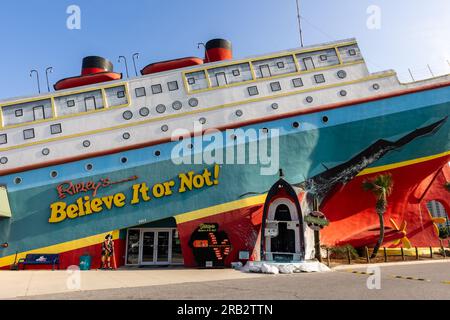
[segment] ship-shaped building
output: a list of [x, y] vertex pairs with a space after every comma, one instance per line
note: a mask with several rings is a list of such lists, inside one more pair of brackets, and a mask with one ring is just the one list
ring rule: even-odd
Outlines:
[[[449, 213], [450, 203], [444, 184], [450, 179], [447, 164], [450, 159], [450, 79], [448, 75], [410, 83], [400, 83], [394, 71], [370, 73], [355, 38], [242, 59], [233, 59], [231, 43], [220, 38], [207, 42], [204, 58], [191, 57], [149, 64], [141, 72], [141, 76], [125, 80], [105, 58], [85, 57], [81, 75], [61, 80], [54, 85], [55, 93], [0, 101], [0, 244], [0, 268], [7, 268], [28, 254], [59, 254], [61, 266], [77, 265], [81, 256], [90, 254], [95, 266], [100, 262], [101, 244], [108, 233], [114, 236], [116, 265], [184, 264], [188, 266], [226, 265], [241, 260], [300, 261], [315, 256], [310, 229], [303, 218], [315, 210], [323, 212], [330, 224], [321, 231], [322, 245], [373, 246], [377, 241], [379, 224], [375, 209], [375, 197], [361, 188], [363, 181], [379, 174], [391, 173], [394, 185], [385, 217], [386, 237], [383, 246], [394, 247], [406, 244], [419, 247], [439, 246], [437, 224], [443, 222], [430, 215], [426, 201], [439, 200]], [[285, 174], [279, 179], [279, 168]]]

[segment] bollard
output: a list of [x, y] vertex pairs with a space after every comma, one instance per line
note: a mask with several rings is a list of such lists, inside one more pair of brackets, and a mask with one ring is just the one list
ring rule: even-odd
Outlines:
[[348, 264], [351, 264], [351, 257], [350, 250], [347, 246], [347, 254], [348, 260]]
[[433, 253], [431, 245], [429, 248], [430, 250], [430, 258], [433, 259]]
[[326, 248], [327, 260], [327, 264], [329, 268], [330, 265], [330, 261], [329, 248]]
[[369, 254], [369, 250], [367, 246], [365, 248], [366, 257], [366, 261], [367, 263], [371, 263]]
[[405, 261], [404, 249], [405, 248], [401, 247], [401, 251], [402, 261]]
[[418, 247], [415, 247], [416, 259], [417, 260], [419, 260], [419, 254]]
[[387, 250], [385, 246], [384, 248], [384, 258], [385, 262], [388, 262]]
[[443, 243], [443, 242], [444, 241], [440, 240], [441, 249], [443, 253], [443, 259], [446, 259], [446, 254], [445, 249]]

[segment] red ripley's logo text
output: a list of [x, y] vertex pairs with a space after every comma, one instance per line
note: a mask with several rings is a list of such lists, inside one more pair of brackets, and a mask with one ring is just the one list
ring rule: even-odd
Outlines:
[[74, 184], [74, 183], [70, 181], [66, 181], [60, 184], [56, 187], [58, 194], [59, 199], [65, 199], [68, 195], [71, 196], [81, 193], [85, 193], [91, 191], [92, 191], [92, 196], [95, 197], [100, 189], [109, 187], [113, 185], [127, 182], [137, 180], [138, 178], [136, 175], [131, 177], [123, 180], [112, 182], [109, 178], [105, 178], [101, 179], [97, 182], [92, 181], [86, 182], [82, 182]]

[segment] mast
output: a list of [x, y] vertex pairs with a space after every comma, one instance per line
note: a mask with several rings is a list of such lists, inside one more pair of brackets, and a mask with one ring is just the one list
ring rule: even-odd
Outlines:
[[297, 10], [297, 14], [299, 30], [300, 40], [301, 47], [304, 47], [303, 36], [301, 24], [300, 7], [299, 0], [296, 0]]

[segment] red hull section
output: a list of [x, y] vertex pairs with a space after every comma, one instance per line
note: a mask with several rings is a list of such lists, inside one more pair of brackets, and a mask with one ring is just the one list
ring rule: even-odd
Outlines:
[[193, 57], [189, 57], [187, 58], [183, 58], [179, 59], [160, 62], [151, 64], [147, 66], [141, 70], [141, 74], [144, 75], [152, 74], [171, 70], [183, 68], [203, 64], [203, 60], [199, 58]]
[[60, 90], [78, 87], [88, 85], [122, 79], [122, 74], [118, 73], [110, 72], [103, 72], [97, 73], [87, 75], [68, 78], [58, 81], [54, 86], [54, 90]]
[[[376, 243], [379, 235], [379, 224], [378, 217], [375, 211], [375, 197], [362, 189], [362, 182], [366, 179], [388, 172], [392, 174], [394, 185], [392, 194], [388, 199], [388, 207], [384, 217], [386, 228], [386, 238], [383, 245], [390, 247], [400, 246], [401, 244], [392, 241], [404, 239], [402, 231], [406, 233], [406, 240], [410, 242], [412, 246], [424, 247], [440, 245], [435, 225], [426, 205], [429, 201], [439, 199], [449, 213], [449, 194], [444, 188], [443, 170], [448, 170], [449, 155], [439, 158], [369, 175], [359, 176], [350, 182], [324, 203], [322, 210], [330, 221], [330, 226], [324, 229], [321, 235], [322, 245], [337, 246], [349, 244], [355, 247], [372, 246]], [[406, 223], [405, 230], [401, 230], [401, 225]]]

